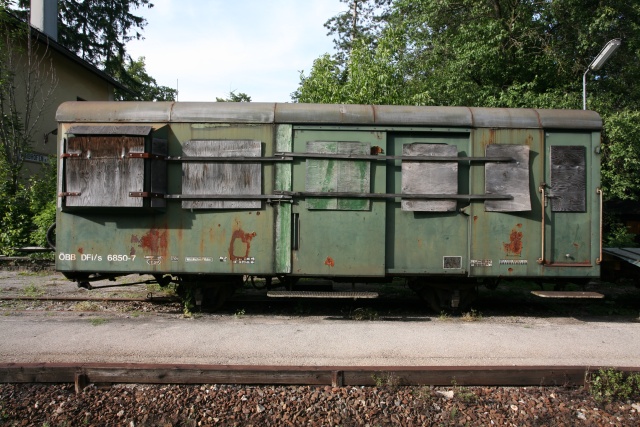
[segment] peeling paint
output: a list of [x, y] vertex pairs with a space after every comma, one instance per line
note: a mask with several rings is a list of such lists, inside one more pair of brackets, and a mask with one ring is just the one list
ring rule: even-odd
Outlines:
[[331, 257], [327, 257], [324, 263], [326, 265], [332, 268], [335, 266], [335, 262], [334, 261]]
[[160, 230], [154, 228], [149, 230], [148, 232], [141, 237], [134, 235], [131, 236], [131, 243], [137, 244], [141, 248], [148, 251], [153, 254], [165, 253], [168, 243], [167, 234], [166, 230], [161, 232]]
[[[232, 262], [236, 260], [243, 259], [248, 257], [250, 252], [250, 247], [252, 239], [256, 236], [255, 232], [251, 233], [247, 233], [240, 229], [233, 231], [229, 247], [229, 258]], [[240, 255], [235, 252], [236, 240], [240, 240], [244, 245], [244, 253]]]
[[513, 229], [510, 234], [508, 243], [503, 242], [503, 248], [507, 255], [516, 256], [520, 256], [522, 251], [523, 246], [522, 241], [523, 233]]

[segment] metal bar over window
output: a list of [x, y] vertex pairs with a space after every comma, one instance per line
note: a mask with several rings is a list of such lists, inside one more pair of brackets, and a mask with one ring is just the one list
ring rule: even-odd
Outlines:
[[423, 161], [446, 162], [459, 161], [482, 162], [513, 162], [517, 160], [512, 157], [507, 157], [503, 156], [497, 157], [478, 157], [456, 156], [395, 156], [373, 155], [341, 154], [331, 153], [274, 153], [277, 159], [279, 155], [284, 158], [289, 157], [324, 159], [362, 160], [375, 161], [397, 160], [408, 161]]
[[471, 195], [465, 194], [425, 194], [381, 193], [366, 193], [344, 192], [278, 192], [276, 193], [295, 198], [317, 197], [340, 198], [359, 198], [382, 199], [393, 199], [397, 198], [410, 199], [421, 199], [438, 200], [442, 199], [471, 200], [511, 200], [513, 197], [509, 195], [495, 194], [475, 194]]

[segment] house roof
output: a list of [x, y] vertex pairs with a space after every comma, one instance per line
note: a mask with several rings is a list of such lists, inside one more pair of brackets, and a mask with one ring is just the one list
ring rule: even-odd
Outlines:
[[[129, 88], [124, 85], [108, 74], [101, 70], [91, 63], [81, 58], [73, 52], [62, 45], [55, 40], [31, 25], [29, 25], [32, 35], [41, 43], [46, 45], [71, 61], [79, 65], [88, 71], [94, 74], [108, 83], [121, 90], [131, 92]], [[24, 23], [24, 21], [8, 11], [3, 12], [14, 21]]]
[[60, 44], [44, 33], [33, 27], [31, 27], [33, 35], [42, 43], [43, 43], [71, 61], [77, 64], [101, 78], [115, 87], [128, 92], [131, 90], [125, 86], [110, 75], [101, 70], [91, 63], [81, 58], [71, 51]]

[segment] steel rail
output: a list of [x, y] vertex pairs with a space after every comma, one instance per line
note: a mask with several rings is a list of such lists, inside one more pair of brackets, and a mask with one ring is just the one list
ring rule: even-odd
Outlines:
[[[468, 386], [545, 386], [588, 385], [589, 374], [602, 368], [590, 366], [304, 366], [236, 365], [93, 363], [0, 363], [0, 383], [74, 383], [77, 393], [90, 384], [138, 383], [143, 384], [264, 384], [354, 386], [374, 386], [383, 381], [403, 386], [421, 385], [448, 386], [452, 384]], [[621, 372], [640, 372], [640, 367], [616, 367]]]
[[113, 297], [107, 297], [103, 298], [97, 297], [92, 298], [82, 297], [48, 297], [40, 296], [42, 297], [32, 296], [0, 296], [0, 301], [41, 301], [64, 302], [82, 302], [86, 301], [91, 302], [93, 301], [98, 302], [140, 302], [163, 303], [178, 302], [179, 299], [172, 297], [157, 297], [135, 298]]

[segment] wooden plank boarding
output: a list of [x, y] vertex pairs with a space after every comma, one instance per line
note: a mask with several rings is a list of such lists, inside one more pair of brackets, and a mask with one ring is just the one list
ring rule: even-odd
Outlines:
[[485, 212], [519, 212], [531, 210], [531, 201], [529, 189], [529, 161], [530, 147], [525, 145], [505, 145], [493, 144], [486, 147], [486, 157], [493, 157], [507, 156], [515, 158], [515, 162], [487, 162], [485, 169], [485, 194], [500, 194], [513, 196], [513, 200], [485, 200]]
[[[205, 161], [183, 163], [182, 194], [186, 196], [195, 195], [262, 195], [262, 176], [260, 163], [248, 163], [212, 162]], [[183, 144], [183, 155], [197, 157], [214, 157], [222, 159], [226, 157], [261, 157], [262, 151], [262, 145], [260, 141], [254, 140], [189, 140]], [[261, 200], [223, 201], [213, 200], [183, 200], [182, 209], [259, 209], [263, 206]]]
[[127, 157], [129, 153], [144, 153], [144, 137], [118, 136], [83, 136], [68, 138], [67, 152], [76, 156], [66, 159], [66, 187], [67, 193], [75, 193], [79, 195], [66, 197], [65, 205], [69, 207], [142, 207], [144, 202], [142, 198], [133, 198], [129, 196], [130, 192], [144, 192], [144, 159]]
[[[458, 195], [458, 162], [424, 162], [403, 160], [402, 165], [402, 193], [411, 194], [449, 194]], [[458, 155], [457, 147], [453, 145], [437, 144], [413, 143], [403, 145], [402, 152], [403, 156], [431, 156], [436, 157], [445, 156], [449, 157]], [[416, 211], [439, 212], [455, 211], [457, 204], [456, 200], [414, 200], [402, 199], [401, 206], [403, 211]]]

